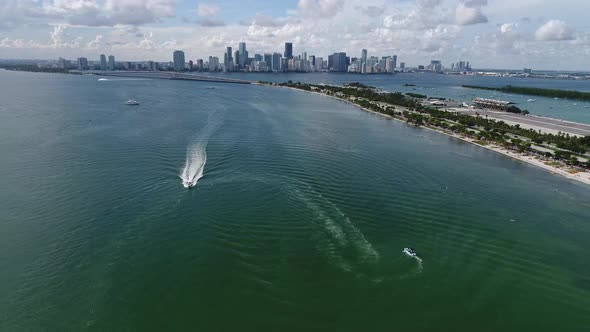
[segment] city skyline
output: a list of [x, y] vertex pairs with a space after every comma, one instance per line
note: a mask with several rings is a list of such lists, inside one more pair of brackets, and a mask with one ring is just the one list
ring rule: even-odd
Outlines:
[[367, 49], [370, 54], [396, 54], [405, 60], [407, 66], [426, 64], [435, 58], [449, 64], [459, 59], [472, 59], [481, 68], [497, 68], [516, 69], [526, 67], [561, 70], [588, 70], [590, 66], [590, 29], [585, 22], [584, 9], [590, 7], [585, 1], [569, 0], [553, 3], [537, 0], [512, 1], [502, 0], [461, 0], [365, 1], [362, 6], [348, 0], [296, 0], [273, 3], [253, 1], [246, 6], [235, 0], [205, 2], [162, 0], [87, 0], [83, 1], [65, 0], [36, 1], [12, 0], [0, 12], [0, 59], [49, 59], [86, 57], [93, 60], [99, 54], [116, 54], [118, 59], [129, 61], [168, 61], [170, 52], [181, 48], [187, 55], [187, 59], [206, 59], [211, 55], [219, 57], [228, 44], [238, 50], [240, 41], [248, 44], [250, 54], [279, 52], [284, 54], [284, 41], [293, 41], [293, 54], [307, 53], [325, 56], [337, 51], [357, 55], [360, 49]]

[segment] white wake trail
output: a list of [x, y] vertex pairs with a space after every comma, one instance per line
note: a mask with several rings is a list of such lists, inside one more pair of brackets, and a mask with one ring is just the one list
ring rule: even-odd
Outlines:
[[182, 180], [184, 188], [192, 188], [197, 184], [198, 180], [202, 178], [204, 174], [204, 169], [207, 161], [206, 144], [198, 143], [188, 149], [187, 154], [186, 160], [184, 168], [181, 173], [180, 177]]
[[206, 125], [192, 142], [187, 149], [186, 161], [184, 167], [179, 175], [185, 188], [191, 188], [195, 187], [197, 183], [204, 175], [205, 166], [207, 161], [207, 146], [210, 138], [219, 128], [222, 125], [223, 119], [217, 111], [212, 112], [214, 113], [209, 114]]

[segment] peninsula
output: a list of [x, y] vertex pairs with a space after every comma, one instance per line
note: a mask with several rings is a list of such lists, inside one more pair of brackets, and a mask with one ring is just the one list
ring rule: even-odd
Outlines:
[[556, 134], [522, 127], [518, 124], [511, 125], [505, 122], [474, 115], [465, 114], [456, 109], [447, 109], [425, 105], [422, 99], [396, 92], [388, 92], [358, 83], [351, 83], [341, 86], [320, 84], [320, 85], [295, 82], [280, 83], [260, 82], [260, 84], [300, 90], [325, 95], [357, 106], [367, 111], [379, 114], [417, 126], [424, 127], [465, 141], [548, 170], [552, 173], [590, 184], [590, 136], [579, 136], [560, 132]]

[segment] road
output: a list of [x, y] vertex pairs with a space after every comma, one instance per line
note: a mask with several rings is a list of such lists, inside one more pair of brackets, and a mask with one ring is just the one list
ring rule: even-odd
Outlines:
[[590, 125], [581, 123], [572, 122], [550, 118], [535, 116], [526, 116], [517, 114], [487, 110], [459, 108], [457, 109], [449, 109], [449, 111], [454, 111], [473, 116], [477, 113], [481, 116], [505, 122], [512, 125], [519, 124], [522, 128], [526, 128], [536, 130], [540, 130], [545, 133], [557, 134], [558, 132], [567, 133], [578, 136], [590, 136]]

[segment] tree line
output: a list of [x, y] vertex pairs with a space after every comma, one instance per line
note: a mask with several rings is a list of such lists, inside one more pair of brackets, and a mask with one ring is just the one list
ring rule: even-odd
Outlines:
[[502, 87], [490, 87], [470, 85], [463, 85], [464, 88], [476, 89], [493, 91], [497, 91], [507, 93], [513, 93], [518, 94], [540, 96], [558, 98], [581, 100], [586, 101], [590, 101], [590, 92], [585, 92], [569, 90], [551, 89], [538, 88], [528, 87], [521, 87], [509, 85]]

